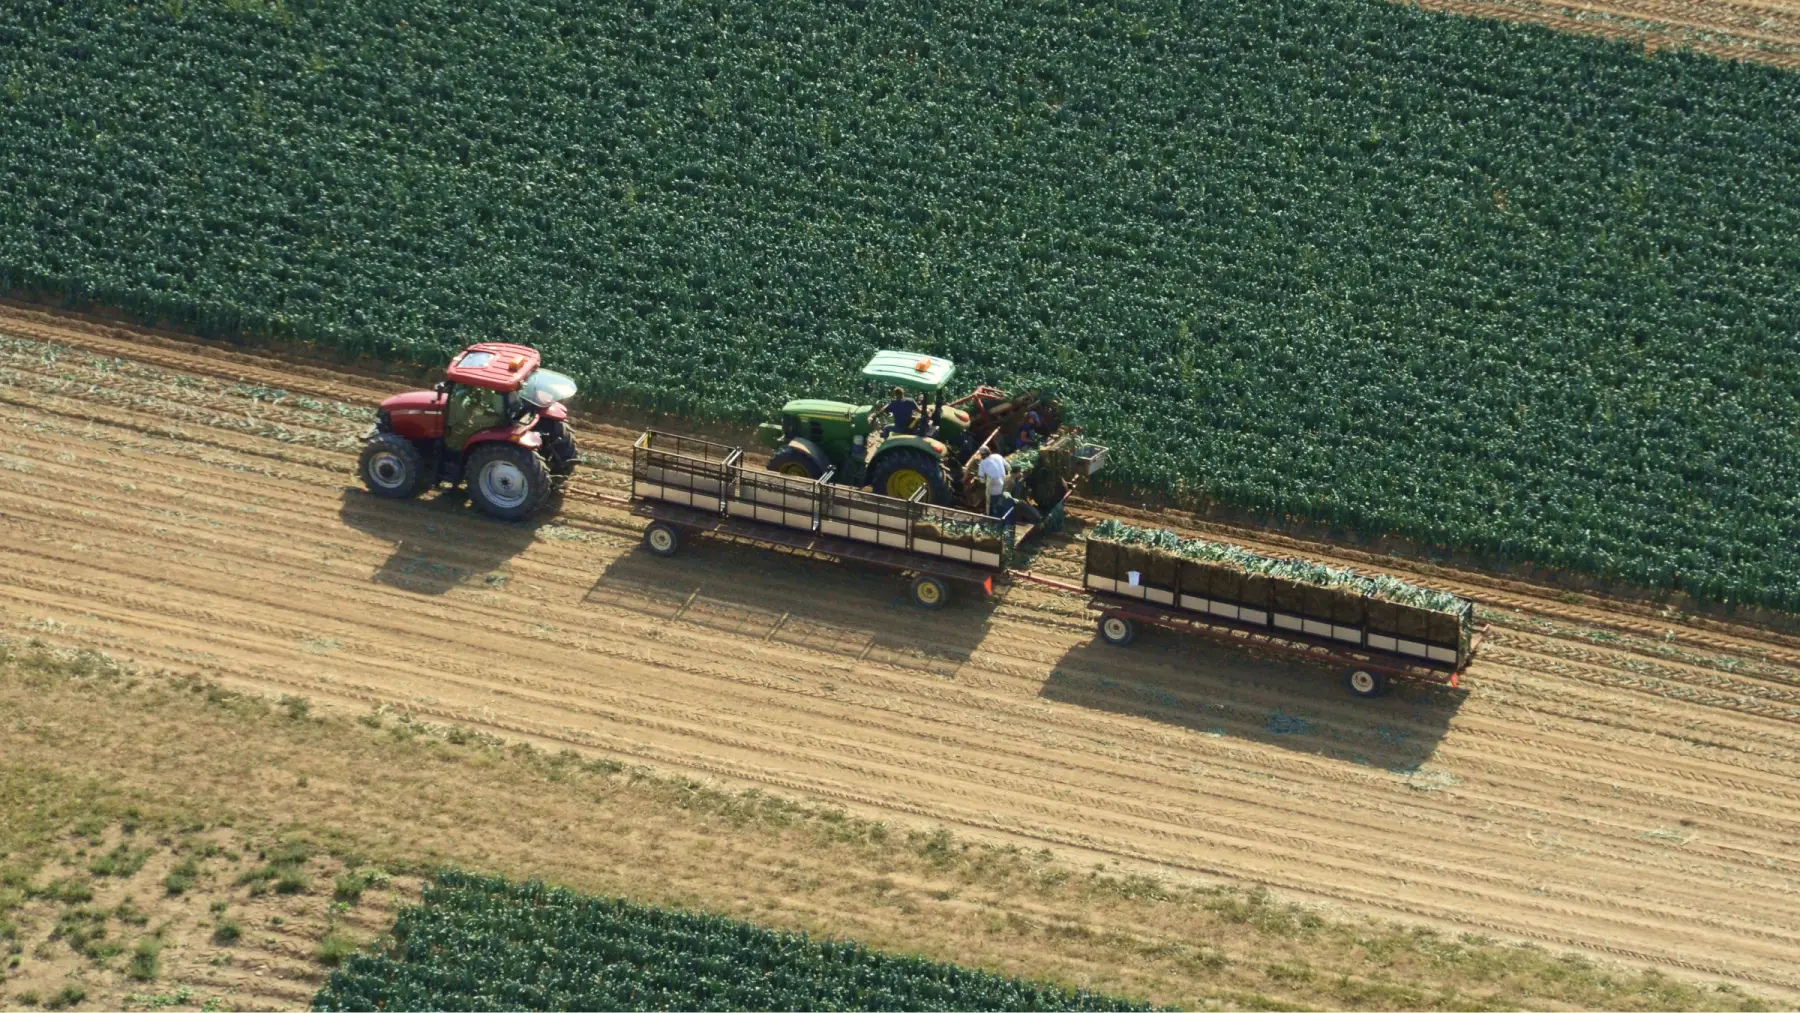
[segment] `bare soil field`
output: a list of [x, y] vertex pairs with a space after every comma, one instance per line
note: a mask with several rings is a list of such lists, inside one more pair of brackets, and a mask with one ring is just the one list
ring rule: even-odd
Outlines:
[[1786, 0], [1614, 0], [1599, 2], [1577, 0], [1415, 0], [1424, 8], [1475, 16], [1545, 24], [1549, 27], [1641, 43], [1651, 50], [1666, 47], [1688, 48], [1728, 59], [1747, 60], [1800, 68], [1800, 5]]
[[[370, 405], [400, 384], [5, 308], [0, 315], [0, 530], [9, 579], [0, 585], [0, 634], [90, 650], [254, 693], [306, 696], [320, 709], [399, 712], [543, 746], [836, 804], [861, 817], [948, 826], [971, 839], [1017, 845], [1133, 873], [1253, 886], [1326, 910], [1514, 939], [1733, 981], [1792, 1000], [1800, 984], [1800, 641], [1761, 630], [1585, 601], [1477, 575], [1375, 565], [1476, 596], [1495, 629], [1459, 691], [1410, 686], [1372, 703], [1348, 698], [1335, 675], [1151, 634], [1124, 651], [1098, 645], [1082, 600], [1026, 583], [928, 615], [909, 606], [898, 579], [856, 568], [703, 542], [664, 562], [638, 548], [639, 520], [582, 490], [622, 493], [633, 431], [589, 422], [578, 430], [590, 462], [553, 517], [510, 526], [477, 518], [457, 495], [393, 504], [362, 493], [353, 466]], [[1063, 577], [1078, 571], [1080, 542], [1063, 536], [1041, 550], [1032, 568]], [[1289, 544], [1247, 531], [1223, 532], [1247, 543]]]

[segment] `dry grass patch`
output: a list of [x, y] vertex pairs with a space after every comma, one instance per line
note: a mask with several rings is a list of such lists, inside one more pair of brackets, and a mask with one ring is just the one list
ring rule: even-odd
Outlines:
[[1747, 1009], [1769, 1004], [1734, 987], [1614, 967], [1538, 948], [1311, 910], [1257, 891], [1140, 874], [1114, 866], [1078, 867], [1052, 853], [970, 841], [939, 827], [863, 819], [834, 807], [704, 782], [568, 751], [552, 753], [391, 711], [352, 718], [290, 699], [251, 698], [190, 677], [143, 672], [91, 655], [14, 643], [0, 649], [0, 859], [0, 931], [10, 949], [0, 1005], [44, 1004], [63, 987], [84, 989], [84, 1001], [145, 1008], [186, 988], [192, 1005], [303, 1006], [333, 963], [384, 932], [395, 905], [417, 892], [417, 875], [440, 863], [661, 905], [706, 909], [775, 928], [831, 935], [987, 970], [1186, 1007]]

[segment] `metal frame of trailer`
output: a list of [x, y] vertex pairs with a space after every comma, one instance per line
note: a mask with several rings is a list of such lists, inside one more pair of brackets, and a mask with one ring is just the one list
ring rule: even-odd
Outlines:
[[[996, 572], [941, 559], [920, 556], [830, 536], [812, 534], [751, 520], [741, 520], [664, 503], [648, 501], [634, 504], [632, 512], [653, 521], [671, 525], [685, 532], [838, 560], [852, 561], [898, 572], [928, 576], [971, 586], [985, 596], [992, 594]], [[923, 606], [936, 607], [942, 599], [919, 600], [915, 577], [914, 599]]]
[[648, 429], [633, 445], [631, 505], [634, 513], [651, 519], [644, 544], [654, 555], [671, 556], [679, 549], [684, 531], [868, 565], [913, 574], [911, 593], [917, 605], [938, 608], [947, 600], [951, 581], [992, 594], [995, 577], [1005, 572], [1018, 530], [1009, 518], [998, 518], [923, 502], [924, 488], [909, 501], [831, 484], [832, 473], [813, 480], [744, 466], [741, 449]]
[[1135, 639], [1135, 623], [1201, 636], [1232, 646], [1273, 653], [1317, 665], [1346, 670], [1347, 685], [1356, 696], [1374, 697], [1386, 692], [1389, 677], [1429, 681], [1459, 688], [1461, 671], [1466, 668], [1488, 627], [1484, 625], [1472, 634], [1469, 650], [1453, 663], [1409, 658], [1384, 652], [1358, 650], [1335, 640], [1290, 630], [1272, 630], [1267, 626], [1246, 624], [1206, 614], [1159, 607], [1153, 603], [1090, 591], [1088, 607], [1101, 613], [1098, 625], [1102, 641], [1123, 647]]

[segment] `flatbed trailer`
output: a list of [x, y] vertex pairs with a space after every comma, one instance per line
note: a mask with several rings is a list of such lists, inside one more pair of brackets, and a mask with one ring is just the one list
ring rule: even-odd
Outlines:
[[911, 597], [919, 606], [936, 609], [948, 601], [952, 585], [961, 585], [984, 596], [993, 593], [995, 579], [1006, 572], [1018, 539], [1029, 537], [1032, 528], [1013, 521], [923, 502], [924, 488], [908, 501], [831, 483], [831, 473], [812, 479], [745, 466], [741, 449], [648, 429], [633, 446], [631, 502], [633, 512], [650, 520], [644, 536], [647, 549], [656, 556], [674, 556], [688, 537], [702, 535], [840, 560], [850, 560], [911, 575]]
[[[1140, 626], [1155, 626], [1224, 643], [1338, 669], [1354, 695], [1371, 698], [1385, 693], [1391, 678], [1436, 682], [1456, 689], [1487, 628], [1473, 625], [1473, 604], [1463, 599], [1458, 613], [1426, 614], [1409, 606], [1375, 603], [1359, 594], [1329, 588], [1289, 585], [1285, 591], [1252, 602], [1219, 594], [1217, 585], [1206, 581], [1209, 567], [1154, 557], [1126, 546], [1105, 546], [1088, 541], [1082, 584], [1089, 596], [1089, 608], [1099, 612], [1098, 633], [1103, 641], [1119, 647], [1132, 643]], [[1404, 611], [1411, 622], [1395, 622]]]
[[947, 599], [944, 586], [921, 586], [933, 580], [940, 585], [959, 584], [984, 596], [993, 593], [995, 571], [942, 559], [936, 559], [841, 538], [795, 530], [758, 521], [732, 518], [663, 502], [643, 501], [633, 504], [632, 513], [650, 520], [652, 528], [663, 524], [676, 531], [676, 542], [672, 547], [663, 541], [661, 549], [647, 528], [646, 543], [652, 553], [664, 556], [673, 555], [686, 537], [700, 535], [769, 548], [777, 548], [833, 560], [852, 561], [879, 568], [913, 575], [912, 600], [924, 607], [937, 608]]
[[[1087, 607], [1100, 613], [1098, 627], [1101, 639], [1118, 647], [1132, 643], [1140, 626], [1153, 626], [1204, 637], [1226, 645], [1286, 657], [1305, 663], [1343, 671], [1350, 692], [1365, 698], [1383, 695], [1393, 678], [1436, 683], [1459, 689], [1461, 672], [1469, 660], [1456, 664], [1398, 657], [1379, 651], [1361, 650], [1333, 640], [1289, 630], [1275, 631], [1207, 615], [1165, 608], [1111, 595], [1092, 593]], [[1485, 626], [1472, 637], [1470, 653], [1481, 641]]]

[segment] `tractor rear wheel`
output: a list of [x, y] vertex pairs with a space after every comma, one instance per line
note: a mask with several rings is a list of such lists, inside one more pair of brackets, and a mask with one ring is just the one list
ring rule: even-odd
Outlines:
[[823, 472], [812, 456], [804, 451], [791, 446], [782, 448], [769, 458], [768, 469], [785, 475], [812, 480], [820, 478]]
[[911, 584], [911, 595], [915, 603], [924, 608], [934, 610], [942, 607], [948, 599], [950, 594], [948, 585], [938, 578], [927, 575], [917, 575]]
[[495, 519], [512, 521], [523, 520], [541, 507], [550, 491], [550, 478], [542, 458], [533, 450], [507, 442], [492, 441], [482, 443], [469, 453], [465, 476], [470, 497], [482, 511]]
[[416, 497], [426, 487], [424, 458], [411, 441], [400, 435], [389, 432], [376, 435], [366, 443], [359, 460], [359, 473], [369, 491], [378, 497], [400, 499]]
[[954, 487], [949, 473], [941, 460], [921, 450], [908, 447], [877, 455], [871, 475], [871, 485], [876, 493], [900, 499], [909, 499], [922, 487], [928, 489], [924, 501], [940, 505], [952, 505], [954, 501]]

